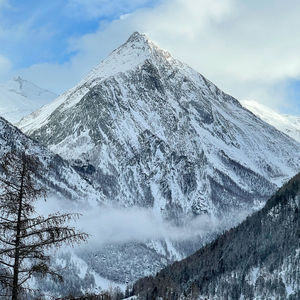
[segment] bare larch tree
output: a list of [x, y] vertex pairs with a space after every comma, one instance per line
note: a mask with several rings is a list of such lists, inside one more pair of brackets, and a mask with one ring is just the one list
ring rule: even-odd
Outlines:
[[39, 199], [46, 196], [46, 192], [44, 188], [38, 187], [42, 185], [37, 183], [37, 176], [41, 170], [41, 162], [33, 156], [24, 153], [10, 152], [0, 159], [0, 289], [5, 290], [6, 296], [14, 300], [19, 300], [26, 291], [25, 284], [33, 275], [38, 274], [42, 276], [51, 275], [58, 275], [49, 265], [50, 259], [48, 250], [52, 247], [58, 247], [64, 243], [71, 244], [87, 240], [87, 235], [79, 232], [74, 228], [67, 225], [68, 221], [78, 218], [79, 214], [64, 214], [56, 213], [45, 217], [37, 214], [34, 204]]

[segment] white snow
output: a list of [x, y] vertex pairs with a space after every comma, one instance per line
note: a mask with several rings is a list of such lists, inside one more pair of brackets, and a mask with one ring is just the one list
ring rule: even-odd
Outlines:
[[258, 267], [254, 267], [254, 269], [253, 267], [250, 273], [250, 283], [253, 285], [255, 285], [257, 278], [258, 278], [260, 269]]
[[44, 105], [48, 103], [57, 97], [57, 95], [47, 90], [40, 88], [32, 83], [21, 78], [19, 77], [5, 83], [0, 84], [0, 115], [12, 123], [19, 121], [23, 117], [31, 113], [39, 108]]
[[300, 143], [300, 116], [296, 116], [284, 114], [279, 113], [264, 105], [252, 100], [242, 100], [242, 105], [259, 117], [279, 130], [283, 132], [291, 137]]
[[75, 263], [80, 271], [79, 277], [83, 279], [87, 272], [89, 271], [94, 277], [95, 281], [95, 286], [96, 284], [95, 290], [104, 291], [108, 291], [111, 289], [118, 287], [123, 291], [125, 291], [127, 285], [123, 284], [119, 284], [109, 280], [102, 277], [97, 273], [89, 268], [85, 261], [80, 258], [74, 253], [73, 252], [71, 258], [73, 263]]
[[18, 125], [22, 130], [29, 133], [40, 127], [41, 125], [45, 123], [47, 119], [55, 109], [57, 109], [60, 105], [64, 104], [63, 110], [75, 105], [76, 105], [89, 90], [94, 86], [103, 80], [118, 73], [127, 71], [143, 63], [150, 55], [154, 45], [144, 37], [143, 39], [139, 39], [136, 43], [131, 43], [125, 44], [115, 50], [104, 60], [100, 64], [90, 71], [90, 73], [76, 86], [56, 99], [56, 100], [30, 115], [19, 122]]

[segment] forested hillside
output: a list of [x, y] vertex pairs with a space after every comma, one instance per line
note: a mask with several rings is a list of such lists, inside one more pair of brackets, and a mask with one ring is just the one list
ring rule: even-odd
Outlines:
[[133, 294], [138, 295], [138, 299], [157, 299], [161, 297], [165, 299], [226, 299], [230, 300], [241, 299], [299, 299], [300, 295], [299, 289], [300, 283], [300, 221], [299, 217], [300, 195], [300, 173], [279, 190], [267, 203], [263, 209], [255, 213], [238, 226], [224, 233], [212, 243], [201, 249], [191, 256], [164, 269], [154, 277], [148, 277], [140, 280], [134, 285]]

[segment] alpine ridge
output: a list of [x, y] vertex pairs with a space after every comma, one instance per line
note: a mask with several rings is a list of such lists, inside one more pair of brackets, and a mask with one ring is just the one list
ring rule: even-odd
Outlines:
[[29, 154], [33, 155], [38, 158], [38, 159], [43, 166], [43, 172], [38, 175], [38, 179], [45, 187], [49, 193], [49, 197], [55, 196], [54, 197], [63, 200], [70, 200], [81, 203], [84, 198], [85, 205], [90, 205], [97, 206], [103, 197], [100, 193], [93, 189], [93, 188], [81, 175], [77, 173], [75, 169], [70, 166], [68, 162], [64, 160], [59, 156], [53, 153], [46, 148], [41, 146], [30, 138], [25, 135], [17, 128], [1, 117], [0, 118], [0, 143], [1, 147], [0, 152], [1, 157], [7, 152], [14, 151], [20, 154], [24, 151]]
[[[57, 99], [21, 121], [18, 125], [23, 131], [65, 158], [82, 165], [91, 164], [95, 169], [93, 176], [99, 187], [108, 197], [121, 204], [130, 205], [150, 206], [165, 214], [171, 214], [173, 205], [177, 213], [181, 210], [185, 213], [205, 211], [217, 213], [220, 209], [225, 210], [233, 206], [254, 205], [255, 201], [262, 203], [282, 182], [294, 174], [299, 169], [299, 158], [287, 159], [299, 149], [299, 145], [245, 110], [238, 101], [223, 92], [197, 72], [171, 57], [143, 35], [135, 32], [125, 44], [116, 50], [90, 73], [80, 84]], [[262, 179], [261, 187], [252, 187], [250, 179]], [[226, 204], [219, 191], [225, 188], [222, 194], [230, 193]], [[232, 181], [229, 192], [227, 182]]]
[[[116, 206], [148, 208], [165, 221], [177, 226], [182, 226], [198, 216], [206, 215], [216, 218], [227, 218], [234, 223], [233, 212], [258, 210], [279, 186], [298, 172], [300, 168], [300, 144], [260, 119], [246, 109], [234, 98], [222, 91], [203, 76], [185, 64], [173, 58], [168, 52], [161, 49], [144, 35], [136, 32], [125, 43], [115, 50], [97, 66], [77, 85], [49, 104], [21, 120], [17, 125], [25, 133], [65, 159], [103, 195], [105, 202]], [[148, 273], [154, 273], [165, 264], [190, 254], [203, 244], [202, 240], [192, 242], [160, 241], [121, 245], [109, 245], [103, 249], [94, 249], [91, 255], [85, 254], [83, 259], [102, 276], [117, 282], [132, 281]], [[119, 259], [123, 263], [117, 266], [108, 259]], [[147, 258], [141, 260], [141, 252]], [[142, 266], [137, 271], [134, 265]]]
[[242, 101], [242, 105], [266, 122], [293, 138], [300, 143], [300, 117], [292, 115], [282, 114], [279, 113], [255, 101], [245, 100]]
[[55, 99], [57, 96], [56, 94], [45, 89], [43, 89], [28, 81], [19, 76], [5, 83], [0, 84], [0, 115], [10, 122], [14, 123], [20, 121], [21, 118], [27, 115]]

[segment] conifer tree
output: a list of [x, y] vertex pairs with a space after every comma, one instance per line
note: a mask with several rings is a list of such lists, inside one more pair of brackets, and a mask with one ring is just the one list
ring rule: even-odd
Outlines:
[[15, 152], [7, 153], [0, 161], [0, 287], [2, 284], [6, 296], [13, 300], [20, 300], [26, 292], [25, 284], [33, 275], [38, 274], [44, 276], [48, 275], [59, 276], [49, 265], [50, 258], [47, 252], [51, 247], [58, 247], [64, 243], [71, 244], [87, 240], [87, 235], [79, 232], [74, 228], [67, 225], [67, 222], [78, 218], [79, 214], [63, 214], [57, 213], [44, 217], [36, 213], [34, 203], [39, 199], [46, 196], [46, 190], [38, 184], [38, 178], [41, 178], [42, 163], [32, 155]]

